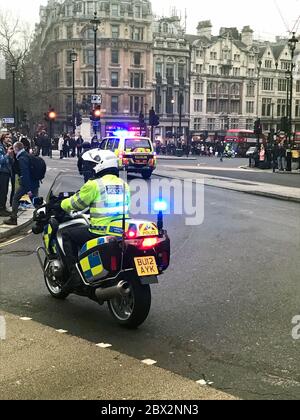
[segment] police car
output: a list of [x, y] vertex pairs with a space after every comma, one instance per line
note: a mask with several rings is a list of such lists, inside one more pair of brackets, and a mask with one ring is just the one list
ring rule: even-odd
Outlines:
[[123, 131], [121, 132], [116, 132], [113, 136], [104, 138], [100, 145], [100, 149], [113, 151], [119, 157], [119, 165], [120, 169], [125, 167], [128, 173], [140, 173], [144, 179], [150, 179], [154, 170], [156, 169], [157, 161], [156, 154], [154, 150], [154, 147], [149, 137], [139, 137]]

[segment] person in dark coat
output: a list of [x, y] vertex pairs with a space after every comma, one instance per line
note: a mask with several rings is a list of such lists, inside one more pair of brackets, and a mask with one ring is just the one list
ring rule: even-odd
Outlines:
[[9, 182], [11, 175], [12, 171], [13, 151], [10, 141], [9, 137], [5, 134], [0, 137], [0, 217], [6, 217], [10, 215], [10, 212], [7, 211], [6, 206], [8, 192], [9, 186]]
[[19, 204], [20, 199], [27, 193], [31, 199], [38, 196], [39, 186], [39, 181], [34, 179], [33, 178], [30, 169], [30, 159], [29, 155], [25, 150], [23, 144], [20, 142], [16, 142], [13, 146], [14, 151], [19, 168], [20, 185], [14, 196], [12, 206], [12, 213], [10, 218], [4, 221], [4, 224], [11, 226], [17, 226], [17, 220]]
[[70, 156], [70, 138], [68, 134], [67, 133], [64, 137], [63, 150], [63, 157], [65, 158], [69, 158]]
[[77, 157], [78, 159], [81, 155], [83, 150], [82, 146], [84, 142], [84, 141], [81, 135], [77, 138], [76, 144], [77, 150]]
[[98, 149], [99, 147], [99, 142], [97, 136], [94, 136], [92, 139], [91, 144], [91, 148], [94, 149]]
[[83, 155], [91, 149], [91, 144], [87, 142], [84, 142], [82, 146], [83, 152], [79, 158], [77, 164], [79, 173], [84, 177], [84, 181], [86, 184], [86, 182], [94, 177], [94, 173], [93, 168], [94, 168], [94, 164], [93, 162], [89, 162], [83, 159]]
[[71, 157], [74, 158], [75, 158], [76, 154], [76, 144], [77, 146], [75, 135], [72, 135], [69, 142]]

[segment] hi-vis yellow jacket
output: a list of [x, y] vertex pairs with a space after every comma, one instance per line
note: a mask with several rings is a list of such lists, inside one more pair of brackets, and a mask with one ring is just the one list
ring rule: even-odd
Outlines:
[[[130, 197], [130, 190], [128, 184], [116, 176], [112, 175], [107, 175], [102, 178], [88, 181], [76, 195], [63, 201], [61, 205], [62, 209], [67, 212], [76, 211], [82, 211], [88, 208], [90, 209], [90, 231], [95, 234], [104, 235], [107, 233], [109, 225], [114, 221], [122, 219], [122, 217], [124, 210], [124, 185], [126, 190], [125, 214], [127, 219], [129, 217]], [[116, 232], [110, 231], [110, 234], [120, 235], [120, 230], [116, 228]]]

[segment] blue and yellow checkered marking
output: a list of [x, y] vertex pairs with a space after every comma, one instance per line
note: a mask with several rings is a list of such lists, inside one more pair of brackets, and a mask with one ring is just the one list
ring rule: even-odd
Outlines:
[[44, 231], [44, 235], [43, 238], [45, 245], [46, 248], [49, 252], [50, 239], [51, 235], [53, 231], [53, 230], [50, 224], [49, 224], [45, 227]]
[[94, 278], [96, 278], [101, 275], [104, 270], [104, 269], [100, 255], [98, 251], [92, 253], [88, 256], [82, 259], [80, 262], [81, 267], [84, 275], [87, 280], [91, 280]]
[[98, 246], [103, 245], [105, 242], [105, 238], [98, 238], [91, 240], [85, 244], [81, 250], [80, 255], [82, 255], [86, 253], [88, 251], [92, 249], [97, 247]]

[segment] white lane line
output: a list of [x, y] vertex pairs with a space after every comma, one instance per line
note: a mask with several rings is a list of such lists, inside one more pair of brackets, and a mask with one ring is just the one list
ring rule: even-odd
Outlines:
[[150, 366], [157, 364], [157, 361], [155, 361], [151, 359], [146, 359], [142, 361], [142, 363], [147, 365]]
[[23, 317], [18, 318], [23, 321], [31, 321], [32, 319], [33, 318]]
[[60, 334], [65, 334], [69, 332], [67, 330], [59, 329], [55, 331], [58, 332]]
[[97, 346], [97, 347], [105, 349], [108, 348], [113, 347], [111, 346], [113, 345], [104, 343], [100, 343], [95, 345]]

